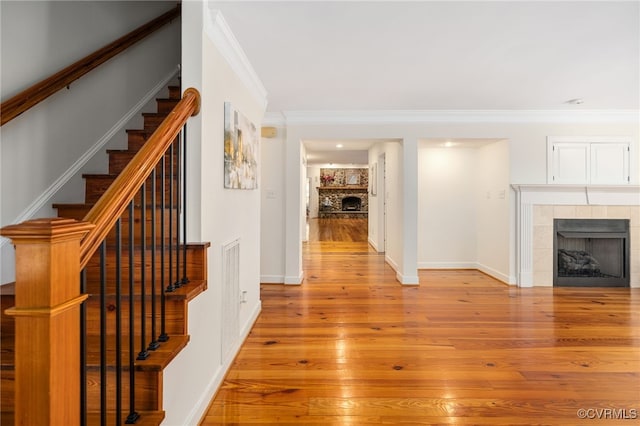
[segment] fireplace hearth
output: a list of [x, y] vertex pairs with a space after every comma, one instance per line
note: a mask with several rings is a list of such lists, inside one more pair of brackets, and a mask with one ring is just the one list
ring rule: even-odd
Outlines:
[[630, 260], [629, 231], [629, 219], [554, 219], [554, 286], [625, 287], [629, 287], [630, 282], [629, 267]]

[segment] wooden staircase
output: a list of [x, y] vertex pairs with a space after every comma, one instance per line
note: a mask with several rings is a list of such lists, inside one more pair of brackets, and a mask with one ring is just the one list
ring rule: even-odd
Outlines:
[[[168, 232], [171, 226], [168, 218], [177, 216], [177, 209], [160, 204], [162, 190], [157, 176], [156, 205], [152, 205], [152, 178], [147, 179], [146, 201], [139, 196], [134, 197], [133, 246], [129, 241], [130, 219], [128, 211], [121, 218], [121, 254], [122, 266], [119, 272], [122, 284], [119, 299], [116, 294], [115, 246], [116, 238], [114, 229], [107, 236], [106, 267], [101, 267], [99, 251], [93, 255], [86, 268], [86, 292], [89, 296], [85, 303], [87, 323], [87, 400], [88, 424], [100, 424], [101, 394], [101, 374], [106, 374], [106, 397], [108, 423], [115, 423], [116, 399], [116, 316], [120, 315], [123, 334], [120, 340], [122, 366], [127, 365], [130, 356], [129, 323], [130, 304], [133, 304], [134, 324], [140, 324], [143, 309], [145, 318], [144, 337], [142, 341], [142, 327], [136, 326], [132, 341], [134, 358], [141, 352], [148, 351], [147, 359], [135, 360], [135, 410], [140, 416], [136, 424], [159, 425], [165, 416], [162, 402], [163, 370], [189, 342], [188, 327], [188, 303], [207, 288], [207, 243], [192, 243], [177, 247], [176, 237]], [[157, 113], [143, 113], [144, 129], [128, 130], [128, 150], [109, 150], [109, 173], [103, 175], [85, 174], [85, 204], [54, 204], [60, 217], [82, 220], [104, 192], [180, 100], [180, 87], [170, 85], [168, 98], [157, 99]], [[13, 424], [14, 390], [14, 319], [3, 312], [14, 304], [14, 284], [9, 284], [0, 288], [2, 314], [0, 358], [1, 377], [0, 390], [1, 425]], [[150, 261], [154, 248], [156, 257], [171, 244], [180, 252], [184, 266], [163, 266], [158, 263], [153, 268]], [[100, 333], [101, 315], [100, 306], [106, 305], [106, 357], [108, 365], [106, 373], [100, 372]], [[166, 154], [165, 194], [168, 199], [170, 187], [176, 191], [177, 161]], [[127, 416], [129, 404], [129, 367], [123, 367], [121, 384], [123, 423]], [[159, 241], [157, 235], [152, 247], [151, 220], [153, 209], [158, 223], [164, 210], [164, 223], [155, 226], [165, 228], [165, 241]], [[167, 285], [182, 280], [184, 273], [189, 281], [171, 292], [165, 291]], [[100, 269], [106, 271], [105, 296], [101, 297]], [[158, 342], [161, 332], [169, 338], [152, 350], [148, 349], [151, 342]], [[161, 295], [164, 290], [164, 328], [161, 321]], [[149, 296], [152, 284], [156, 289], [156, 297]], [[144, 228], [146, 244], [142, 244], [140, 233]], [[143, 273], [145, 277], [144, 296], [141, 283]], [[131, 252], [133, 268], [130, 272], [129, 261]], [[144, 225], [141, 220], [143, 209], [146, 215]], [[129, 282], [133, 282], [133, 295], [130, 290]]]

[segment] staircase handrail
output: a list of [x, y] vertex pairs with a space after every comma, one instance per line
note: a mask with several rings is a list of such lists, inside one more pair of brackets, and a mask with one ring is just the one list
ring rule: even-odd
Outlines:
[[135, 196], [137, 192], [159, 162], [189, 118], [198, 114], [200, 107], [200, 94], [196, 88], [187, 88], [184, 93], [181, 100], [153, 133], [143, 146], [86, 215], [83, 220], [96, 226], [82, 239], [80, 250], [80, 265], [81, 269], [85, 267], [92, 256]]
[[174, 8], [123, 36], [45, 79], [37, 83], [0, 104], [0, 127], [60, 90], [66, 87], [89, 72], [154, 32], [179, 16], [181, 12], [180, 4]]

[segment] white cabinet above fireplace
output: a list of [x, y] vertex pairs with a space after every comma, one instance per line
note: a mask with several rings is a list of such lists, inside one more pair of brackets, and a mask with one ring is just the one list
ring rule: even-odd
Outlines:
[[580, 137], [549, 137], [547, 144], [547, 167], [549, 184], [580, 184], [603, 185], [622, 185], [630, 183], [630, 158], [631, 142], [630, 138], [612, 137], [608, 138]]

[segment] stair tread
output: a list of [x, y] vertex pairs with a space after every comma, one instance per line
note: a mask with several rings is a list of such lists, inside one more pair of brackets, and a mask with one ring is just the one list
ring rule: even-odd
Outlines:
[[[190, 339], [190, 335], [171, 335], [166, 342], [162, 342], [157, 350], [149, 351], [150, 355], [146, 360], [135, 360], [135, 369], [138, 371], [162, 371], [177, 355], [187, 344]], [[14, 341], [13, 336], [1, 336], [0, 341], [2, 348], [0, 360], [0, 371], [12, 371], [15, 369], [14, 360]], [[99, 368], [100, 362], [100, 337], [96, 335], [87, 335], [87, 369]], [[112, 342], [107, 348], [107, 359], [115, 360], [114, 336], [110, 335], [107, 340]], [[128, 353], [128, 335], [122, 335], [122, 353]], [[140, 335], [135, 335], [134, 339], [136, 346], [140, 339]], [[123, 356], [123, 369], [128, 370], [128, 365], [125, 366], [126, 360]], [[111, 367], [115, 364], [107, 362]]]
[[[149, 357], [144, 360], [135, 360], [135, 366], [136, 371], [162, 371], [177, 355], [187, 344], [190, 339], [189, 335], [173, 335], [165, 342], [161, 343], [157, 350], [149, 351]], [[87, 366], [88, 370], [99, 367], [100, 354], [98, 349], [94, 350], [90, 348], [99, 348], [100, 336], [89, 335], [87, 338]], [[107, 359], [115, 359], [115, 351], [114, 344], [110, 344], [107, 349]], [[122, 353], [128, 353], [128, 336], [123, 336], [122, 343]], [[126, 358], [124, 356], [122, 369], [128, 372], [128, 366], [124, 365]], [[137, 345], [139, 340], [139, 336], [134, 336]], [[111, 340], [114, 340], [112, 335], [107, 337]]]
[[[207, 286], [206, 280], [192, 280], [192, 281], [171, 292], [165, 292], [165, 298], [172, 300], [185, 300], [189, 301], [194, 299], [199, 294], [206, 290]], [[127, 285], [123, 282], [122, 295], [123, 300], [127, 300], [128, 293], [124, 293], [128, 291]], [[110, 292], [105, 296], [108, 298], [114, 298], [116, 294]], [[98, 297], [100, 293], [89, 293], [90, 297]], [[134, 299], [140, 299], [140, 293], [134, 293]], [[144, 297], [149, 300], [152, 296], [148, 294]], [[156, 297], [160, 297], [159, 293]], [[137, 286], [135, 290], [138, 290]]]

